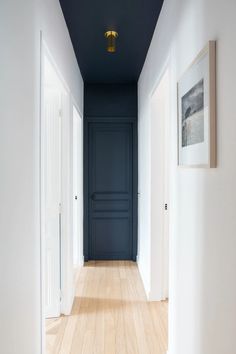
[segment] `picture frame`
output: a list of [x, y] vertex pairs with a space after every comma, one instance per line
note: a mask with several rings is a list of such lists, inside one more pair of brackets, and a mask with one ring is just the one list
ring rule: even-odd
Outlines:
[[206, 168], [215, 168], [217, 163], [216, 160], [216, 41], [209, 41], [193, 62], [185, 72], [177, 83], [178, 115], [178, 166], [183, 167]]

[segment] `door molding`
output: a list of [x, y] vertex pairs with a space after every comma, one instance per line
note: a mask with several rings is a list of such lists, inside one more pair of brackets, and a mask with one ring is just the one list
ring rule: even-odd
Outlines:
[[60, 81], [63, 93], [62, 108], [62, 116], [61, 120], [62, 128], [62, 153], [61, 151], [62, 164], [69, 163], [69, 178], [67, 165], [63, 169], [61, 179], [62, 177], [62, 202], [61, 225], [61, 250], [60, 254], [61, 258], [61, 314], [69, 314], [73, 305], [74, 295], [73, 277], [70, 276], [71, 266], [71, 261], [70, 257], [71, 251], [71, 240], [68, 236], [71, 232], [70, 208], [72, 192], [71, 173], [71, 159], [67, 156], [70, 156], [71, 146], [70, 146], [72, 130], [72, 119], [71, 108], [74, 101], [68, 86], [62, 75], [58, 66], [52, 55], [41, 31], [40, 34], [40, 96], [39, 145], [39, 179], [40, 207], [40, 304], [41, 352], [45, 353], [45, 298], [44, 294], [45, 290], [45, 239], [43, 231], [42, 207], [43, 203], [42, 197], [43, 161], [42, 149], [43, 143], [43, 119], [44, 121], [43, 110], [44, 80], [44, 56], [48, 59]]
[[132, 227], [132, 260], [136, 261], [137, 256], [138, 234], [137, 236], [138, 206], [138, 152], [137, 129], [137, 117], [104, 117], [98, 116], [90, 117], [86, 116], [84, 120], [84, 243], [83, 241], [84, 249], [84, 261], [88, 261], [89, 257], [89, 202], [88, 204], [89, 196], [89, 141], [88, 132], [90, 123], [117, 123], [128, 124], [132, 126], [133, 148], [133, 164], [132, 162], [133, 178], [132, 184], [133, 188], [133, 204]]

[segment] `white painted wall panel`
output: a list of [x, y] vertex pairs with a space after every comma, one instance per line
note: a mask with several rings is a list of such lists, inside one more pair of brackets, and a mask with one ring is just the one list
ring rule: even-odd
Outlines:
[[40, 30], [42, 30], [50, 50], [79, 108], [83, 112], [83, 81], [75, 57], [69, 35], [58, 0], [2, 0], [0, 7], [0, 38], [1, 46], [0, 65], [1, 69], [0, 90], [0, 244], [0, 270], [1, 274], [0, 315], [0, 333], [1, 353], [8, 354], [41, 354], [40, 293], [40, 240], [39, 217], [39, 118], [40, 96]]
[[[235, 38], [236, 24], [235, 20], [236, 4], [234, 0], [223, 1], [219, 0], [165, 0], [162, 11], [139, 82], [139, 164], [140, 217], [139, 222], [139, 264], [144, 283], [149, 285], [150, 233], [150, 214], [149, 210], [150, 198], [150, 158], [149, 154], [150, 124], [150, 94], [154, 87], [168, 58], [170, 66], [171, 88], [170, 150], [171, 158], [171, 198], [170, 202], [171, 266], [170, 305], [171, 310], [170, 325], [170, 354], [235, 354], [236, 312], [236, 284], [235, 279], [236, 259], [235, 255], [236, 243], [235, 231], [236, 227], [236, 190], [235, 186], [236, 174], [236, 141], [235, 134], [236, 128], [235, 111], [236, 43]], [[178, 79], [209, 39], [217, 39], [217, 134], [218, 168], [210, 170], [202, 169], [177, 169], [177, 99], [176, 84]]]

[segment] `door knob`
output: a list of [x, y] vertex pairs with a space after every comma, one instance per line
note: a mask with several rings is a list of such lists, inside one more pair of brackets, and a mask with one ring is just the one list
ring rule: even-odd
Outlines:
[[75, 200], [79, 199], [77, 198], [79, 197], [75, 196]]

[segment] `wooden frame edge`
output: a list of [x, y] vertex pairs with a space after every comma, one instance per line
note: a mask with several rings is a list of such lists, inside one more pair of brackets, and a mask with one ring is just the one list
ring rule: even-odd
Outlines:
[[[217, 168], [217, 163], [216, 132], [216, 40], [209, 40], [208, 42], [178, 79], [177, 84], [177, 132], [178, 136], [177, 157], [177, 167], [182, 168]], [[179, 152], [180, 148], [179, 135], [179, 82], [188, 70], [200, 60], [207, 52], [209, 56], [208, 64], [209, 76], [209, 123], [209, 148], [208, 146], [209, 159], [207, 164], [192, 164], [190, 165], [180, 164], [180, 156]]]
[[209, 152], [209, 167], [212, 168], [217, 168], [216, 141], [216, 88], [216, 41], [209, 41], [208, 46], [209, 44], [209, 103], [210, 101], [209, 110], [209, 126], [210, 124], [209, 135], [210, 143], [209, 147], [210, 151]]

